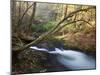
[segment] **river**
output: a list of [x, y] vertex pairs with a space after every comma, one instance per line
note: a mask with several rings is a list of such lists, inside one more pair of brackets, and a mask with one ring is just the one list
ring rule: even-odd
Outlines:
[[[66, 50], [62, 48], [55, 48], [51, 51], [52, 50], [48, 50], [45, 48], [40, 48], [36, 46], [31, 46], [33, 47], [29, 47], [34, 51], [35, 50], [43, 52], [45, 52], [49, 53], [51, 58], [50, 57], [51, 63], [53, 60], [53, 64], [51, 68], [53, 69], [49, 71], [54, 71], [55, 68], [55, 71], [59, 71], [70, 70], [84, 70], [95, 69], [96, 67], [96, 62], [95, 58], [94, 58], [90, 55], [86, 54], [86, 53], [75, 50], [70, 50], [68, 49]], [[57, 66], [58, 65], [60, 66]]]

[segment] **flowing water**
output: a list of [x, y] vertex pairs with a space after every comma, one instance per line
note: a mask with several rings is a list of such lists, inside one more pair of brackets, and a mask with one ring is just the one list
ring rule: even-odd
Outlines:
[[95, 63], [95, 59], [89, 55], [85, 54], [85, 53], [73, 50], [65, 50], [62, 48], [63, 49], [55, 48], [55, 50], [51, 51], [48, 50], [44, 48], [39, 48], [35, 46], [31, 46], [33, 47], [29, 47], [34, 50], [43, 51], [53, 55], [56, 55], [57, 61], [63, 65], [63, 66], [68, 68], [72, 70], [76, 70], [87, 69], [95, 69], [96, 65]]

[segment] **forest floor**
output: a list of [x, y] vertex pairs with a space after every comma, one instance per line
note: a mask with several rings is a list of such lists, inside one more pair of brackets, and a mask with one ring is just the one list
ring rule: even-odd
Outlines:
[[[57, 48], [62, 47], [66, 49], [66, 50], [69, 49], [70, 49], [74, 50], [79, 51], [77, 50], [85, 52], [89, 54], [92, 54], [95, 58], [96, 52], [96, 37], [95, 30], [90, 30], [87, 32], [83, 32], [71, 33], [73, 32], [69, 33], [64, 34], [66, 35], [61, 35], [49, 37], [49, 38], [44, 40], [37, 45], [39, 47], [51, 50], [55, 48], [56, 46]], [[54, 57], [55, 56], [51, 57], [48, 53], [36, 51], [32, 51], [31, 49], [28, 49], [23, 51], [18, 55], [18, 59], [14, 59], [16, 60], [15, 62], [17, 63], [13, 63], [13, 65], [12, 69], [14, 73], [31, 73], [44, 72], [48, 72], [53, 71], [53, 68], [52, 68], [55, 64], [58, 66], [54, 67], [58, 69], [56, 71], [64, 70], [64, 68], [61, 64], [57, 63], [55, 59], [53, 60], [52, 58], [52, 61], [50, 61], [52, 57], [53, 59]]]
[[[42, 48], [44, 48], [48, 50], [53, 50], [56, 46], [57, 48], [61, 47], [67, 50], [68, 49], [79, 51], [85, 52], [89, 54], [92, 54], [95, 58], [96, 54], [96, 33], [95, 28], [91, 29], [87, 30], [89, 31], [85, 30], [87, 31], [73, 32], [69, 32], [64, 34], [63, 36], [63, 34], [57, 35], [59, 34], [55, 35], [57, 34], [51, 36], [48, 38], [42, 41], [38, 44], [35, 46]], [[36, 51], [32, 51], [32, 50], [28, 48], [28, 49], [25, 50], [18, 54], [17, 59], [13, 58], [16, 60], [12, 63], [12, 69], [13, 73], [19, 74], [20, 73], [32, 73], [43, 72], [64, 71], [65, 69], [65, 67], [58, 63], [54, 57], [56, 56], [51, 56], [50, 54], [43, 52]], [[36, 33], [37, 36], [41, 36], [39, 35], [43, 34], [38, 32], [38, 34]], [[55, 66], [56, 70], [52, 68]]]

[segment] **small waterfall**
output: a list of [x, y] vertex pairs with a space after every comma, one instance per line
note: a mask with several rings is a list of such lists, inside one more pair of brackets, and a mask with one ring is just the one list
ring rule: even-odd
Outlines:
[[39, 48], [35, 46], [33, 46], [29, 48], [40, 51], [44, 51], [48, 52], [49, 51], [44, 48]]
[[87, 69], [95, 69], [96, 64], [95, 66], [95, 60], [91, 57], [83, 53], [71, 50], [65, 50], [67, 51], [63, 51], [62, 53], [59, 53], [61, 54], [57, 56], [58, 61], [66, 67], [68, 67], [73, 70]]
[[29, 47], [35, 50], [42, 51], [44, 51], [51, 54], [56, 54], [57, 55], [57, 59], [59, 63], [60, 63], [66, 67], [71, 69], [74, 70], [87, 69], [95, 69], [96, 65], [95, 64], [95, 58], [94, 60], [91, 56], [87, 55], [84, 53], [72, 50], [66, 50], [62, 49], [62, 50], [58, 48], [54, 48], [56, 49], [53, 51], [48, 51], [47, 49], [43, 48], [39, 48], [35, 46], [31, 47]]

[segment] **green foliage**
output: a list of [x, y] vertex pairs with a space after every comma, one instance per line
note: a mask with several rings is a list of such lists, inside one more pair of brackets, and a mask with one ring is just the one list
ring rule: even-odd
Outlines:
[[43, 24], [43, 28], [47, 31], [51, 29], [53, 26], [54, 28], [55, 22], [49, 22], [47, 23], [44, 25]]
[[35, 25], [34, 23], [32, 26], [32, 30], [35, 32], [44, 32], [49, 31], [53, 26], [54, 28], [55, 22], [51, 21], [50, 21], [44, 24]]
[[32, 31], [35, 32], [41, 32], [42, 31], [43, 33], [44, 29], [43, 31], [43, 26], [39, 24], [40, 25], [37, 25], [33, 24], [32, 27]]

